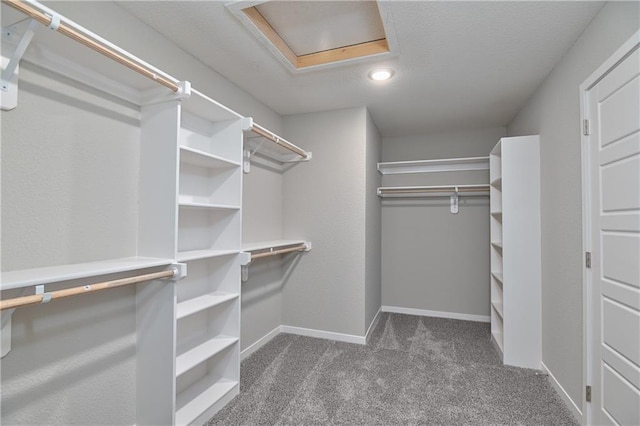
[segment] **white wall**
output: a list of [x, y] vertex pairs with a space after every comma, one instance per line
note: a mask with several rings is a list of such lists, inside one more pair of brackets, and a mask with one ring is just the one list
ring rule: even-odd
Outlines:
[[325, 112], [284, 116], [284, 136], [297, 142], [313, 153], [312, 162], [299, 164], [284, 175], [284, 236], [289, 239], [303, 239], [313, 242], [313, 251], [300, 257], [283, 284], [283, 325], [361, 336], [365, 333], [365, 304], [366, 194], [366, 123], [367, 111], [364, 107]]
[[[243, 176], [243, 243], [277, 240], [282, 239], [283, 173], [276, 164], [256, 155], [253, 159], [250, 173]], [[242, 286], [241, 350], [245, 349], [282, 324], [282, 300], [281, 293], [283, 273], [282, 257], [268, 258], [252, 263], [249, 268], [249, 278]], [[280, 127], [269, 129], [280, 134]]]
[[[489, 315], [490, 278], [489, 249], [489, 198], [460, 198], [459, 214], [451, 215], [449, 198], [422, 199], [387, 199], [382, 202], [382, 306], [407, 308], [485, 317]], [[382, 161], [402, 161], [446, 158], [487, 156], [492, 148], [505, 133], [505, 129], [500, 127], [383, 139]], [[488, 183], [488, 171], [424, 173], [405, 175], [385, 175], [382, 179], [383, 186], [434, 185]]]
[[[136, 254], [139, 149], [138, 108], [23, 63], [17, 110], [2, 113], [2, 270], [9, 270], [93, 259]], [[135, 350], [136, 338], [135, 288], [124, 288], [34, 307], [21, 308], [13, 315], [13, 350], [1, 360], [2, 424], [135, 424]], [[178, 78], [190, 80], [194, 87], [277, 132], [281, 130], [281, 120], [278, 115], [111, 2], [52, 2], [51, 7]], [[255, 309], [247, 309], [248, 323], [262, 323], [261, 314], [273, 316], [271, 310], [262, 309], [254, 302]], [[268, 208], [278, 211], [281, 201]]]
[[542, 257], [542, 308], [543, 361], [578, 406], [582, 408], [582, 357], [583, 347], [582, 324], [582, 277], [583, 257], [582, 248], [581, 171], [579, 85], [640, 27], [639, 2], [609, 2], [604, 7], [507, 128], [508, 136], [540, 134], [541, 149]]

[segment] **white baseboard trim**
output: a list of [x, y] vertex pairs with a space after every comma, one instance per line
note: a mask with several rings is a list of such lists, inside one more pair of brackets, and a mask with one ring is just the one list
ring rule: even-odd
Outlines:
[[381, 313], [382, 311], [382, 307], [380, 307], [377, 312], [369, 326], [365, 335], [365, 344], [367, 344], [369, 340], [370, 334], [374, 328], [378, 321]]
[[387, 306], [382, 305], [382, 312], [398, 313], [403, 314], [424, 316], [442, 318], [463, 320], [481, 322], [490, 322], [490, 316], [457, 313], [427, 310], [410, 308]]
[[281, 325], [281, 333], [288, 333], [298, 335], [332, 340], [350, 343], [366, 345], [366, 337], [325, 331], [305, 328]]
[[541, 362], [542, 371], [548, 375], [549, 380], [554, 388], [566, 405], [570, 410], [577, 421], [582, 424], [583, 417], [581, 409], [578, 407], [569, 395], [555, 377], [543, 362]]
[[281, 333], [281, 326], [278, 326], [271, 331], [248, 347], [241, 351], [241, 361], [248, 357], [270, 341], [279, 334]]

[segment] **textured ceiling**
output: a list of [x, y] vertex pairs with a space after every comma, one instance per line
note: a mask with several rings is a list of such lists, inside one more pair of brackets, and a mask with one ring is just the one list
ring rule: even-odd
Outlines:
[[[476, 127], [506, 126], [579, 36], [602, 6], [603, 2], [581, 1], [558, 2], [454, 1], [392, 1], [388, 3], [399, 47], [398, 56], [382, 59], [370, 58], [341, 66], [293, 74], [277, 59], [218, 1], [138, 1], [118, 3], [126, 9], [230, 80], [279, 113], [285, 115], [366, 105], [383, 136], [398, 136]], [[369, 81], [365, 76], [375, 66], [392, 67], [397, 72], [393, 79], [382, 84]]]

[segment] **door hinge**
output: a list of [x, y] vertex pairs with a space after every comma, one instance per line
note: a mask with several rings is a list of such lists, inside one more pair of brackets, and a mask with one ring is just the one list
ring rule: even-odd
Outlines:
[[584, 119], [583, 122], [583, 134], [586, 135], [590, 135], [590, 122], [588, 119]]
[[586, 268], [591, 268], [591, 252], [586, 252], [585, 255], [585, 262]]
[[586, 391], [585, 395], [586, 399], [586, 402], [591, 402], [592, 396], [591, 386], [587, 385], [586, 387]]

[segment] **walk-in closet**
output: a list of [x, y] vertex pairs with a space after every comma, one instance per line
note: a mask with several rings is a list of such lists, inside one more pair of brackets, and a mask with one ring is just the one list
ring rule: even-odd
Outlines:
[[275, 1], [253, 0], [182, 2], [2, 0], [0, 257], [0, 422], [4, 425], [53, 425], [512, 424], [639, 425], [640, 417], [640, 2]]

